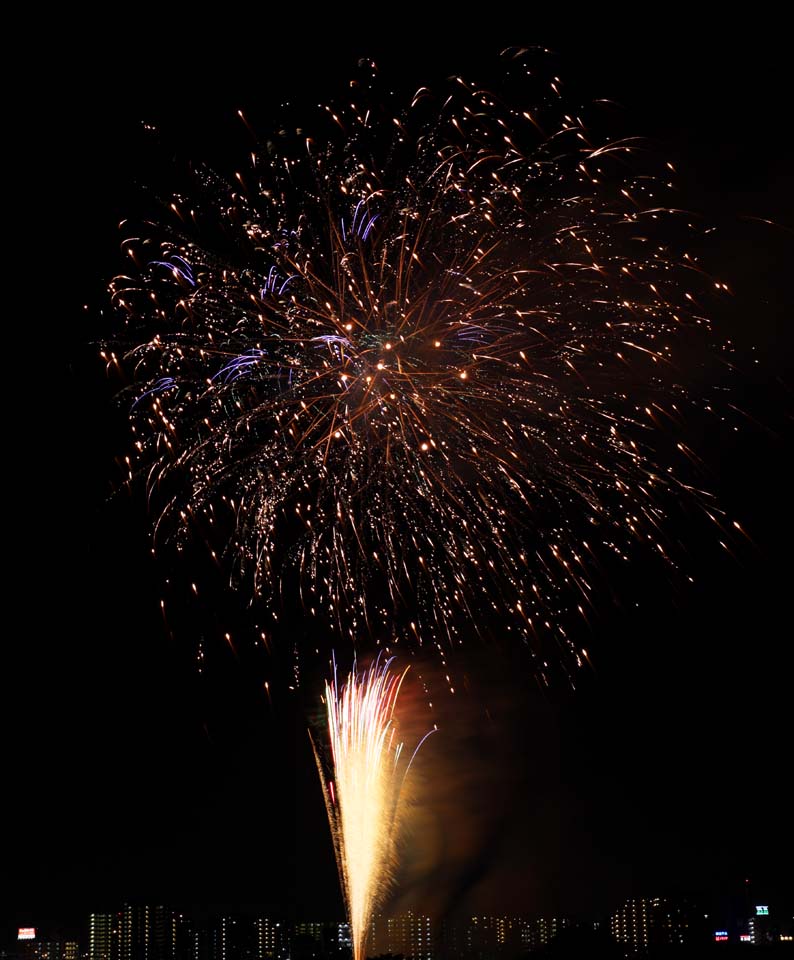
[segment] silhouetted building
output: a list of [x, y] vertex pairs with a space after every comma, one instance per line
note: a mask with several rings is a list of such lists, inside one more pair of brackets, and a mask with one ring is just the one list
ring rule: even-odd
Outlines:
[[657, 898], [651, 901], [649, 941], [652, 946], [679, 947], [699, 945], [705, 946], [709, 939], [702, 907], [690, 898]]
[[290, 960], [322, 960], [323, 954], [323, 932], [324, 924], [320, 922], [301, 922], [294, 925], [292, 931], [291, 941]]
[[565, 929], [561, 929], [548, 943], [533, 952], [533, 958], [555, 960], [625, 960], [626, 954], [625, 947], [618, 945], [607, 930], [589, 924], [568, 925]]
[[352, 950], [352, 942], [349, 924], [337, 922], [302, 922], [294, 925], [292, 932], [292, 947], [290, 960], [312, 960], [317, 957], [326, 960], [349, 960]]

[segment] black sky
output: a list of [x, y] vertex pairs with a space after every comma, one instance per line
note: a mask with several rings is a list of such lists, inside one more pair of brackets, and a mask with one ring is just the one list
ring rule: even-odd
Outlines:
[[565, 16], [543, 23], [532, 10], [501, 25], [477, 19], [440, 28], [399, 7], [385, 12], [389, 29], [377, 29], [362, 16], [316, 20], [295, 9], [208, 22], [141, 9], [101, 31], [96, 43], [76, 20], [55, 21], [28, 52], [27, 129], [38, 147], [17, 189], [30, 202], [31, 240], [19, 241], [18, 266], [7, 266], [6, 524], [5, 718], [0, 735], [7, 811], [0, 864], [7, 885], [8, 924], [73, 925], [85, 912], [135, 897], [176, 902], [267, 904], [305, 918], [341, 913], [322, 804], [299, 705], [279, 691], [271, 708], [256, 678], [228, 657], [209, 678], [196, 675], [191, 636], [168, 633], [158, 610], [160, 570], [150, 562], [141, 505], [108, 497], [126, 437], [88, 343], [102, 333], [105, 281], [119, 265], [117, 221], [139, 209], [141, 185], [168, 170], [140, 137], [140, 121], [154, 122], [190, 156], [233, 163], [245, 146], [235, 114], [240, 106], [264, 123], [279, 101], [339, 95], [359, 56], [371, 57], [407, 91], [455, 72], [471, 75], [506, 44], [544, 45], [559, 52], [559, 72], [580, 99], [611, 98], [625, 106], [625, 126], [677, 163], [683, 203], [719, 228], [705, 254], [736, 294], [720, 319], [746, 357], [733, 400], [761, 423], [698, 438], [720, 503], [753, 537], [730, 557], [709, 538], [681, 528], [695, 585], [672, 584], [641, 565], [620, 577], [583, 642], [597, 650], [597, 669], [577, 690], [541, 695], [508, 654], [469, 653], [460, 668], [479, 678], [476, 690], [448, 712], [449, 736], [431, 741], [423, 758], [428, 800], [408, 850], [401, 902], [457, 908], [575, 911], [607, 909], [633, 893], [737, 888], [747, 876], [762, 890], [785, 892], [792, 852], [785, 784], [790, 771], [790, 495], [792, 333], [792, 234], [747, 217], [792, 224], [794, 190], [789, 110], [792, 93], [784, 29], [769, 18], [699, 25], [673, 6], [650, 16]]

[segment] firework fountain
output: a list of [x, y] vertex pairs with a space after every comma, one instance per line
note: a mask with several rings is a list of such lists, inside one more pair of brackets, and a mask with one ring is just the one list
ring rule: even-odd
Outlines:
[[401, 814], [401, 801], [406, 776], [417, 750], [408, 762], [404, 762], [403, 743], [398, 741], [394, 713], [401, 687], [407, 671], [397, 672], [392, 668], [393, 660], [377, 660], [369, 669], [359, 672], [355, 667], [340, 688], [335, 670], [333, 680], [325, 685], [325, 702], [332, 763], [329, 772], [325, 769], [320, 752], [315, 749], [352, 935], [354, 960], [363, 960], [372, 916], [387, 891], [394, 869], [396, 832]]

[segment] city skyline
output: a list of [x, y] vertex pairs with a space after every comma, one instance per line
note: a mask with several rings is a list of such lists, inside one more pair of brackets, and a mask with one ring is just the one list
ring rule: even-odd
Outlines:
[[[773, 901], [756, 905], [748, 888], [744, 904], [719, 904], [695, 897], [631, 899], [598, 917], [487, 915], [440, 919], [411, 910], [397, 915], [376, 914], [371, 924], [368, 957], [399, 956], [409, 960], [492, 960], [500, 957], [506, 960], [542, 951], [560, 937], [575, 931], [597, 933], [633, 956], [643, 956], [655, 948], [684, 949], [724, 942], [764, 945], [794, 942], [794, 905]], [[22, 927], [14, 939], [6, 928], [0, 950], [2, 960], [320, 960], [350, 960], [352, 945], [349, 923], [341, 920], [287, 921], [283, 915], [259, 909], [205, 908], [126, 903], [109, 912], [88, 914], [76, 934], [54, 936], [44, 928]]]

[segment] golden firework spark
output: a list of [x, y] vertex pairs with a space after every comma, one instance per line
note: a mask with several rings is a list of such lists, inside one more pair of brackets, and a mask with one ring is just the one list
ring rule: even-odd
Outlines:
[[102, 352], [109, 366], [129, 372], [134, 445], [128, 472], [144, 477], [162, 538], [206, 540], [214, 562], [227, 561], [257, 596], [274, 632], [282, 628], [285, 598], [300, 597], [319, 634], [350, 643], [380, 624], [389, 641], [436, 647], [443, 661], [465, 636], [492, 623], [535, 652], [538, 672], [545, 679], [559, 661], [570, 674], [587, 659], [567, 629], [566, 612], [588, 617], [605, 563], [628, 560], [641, 548], [675, 563], [676, 545], [665, 534], [667, 516], [683, 501], [707, 502], [693, 487], [687, 444], [673, 442], [689, 419], [713, 408], [688, 395], [685, 372], [709, 325], [706, 297], [724, 286], [706, 275], [686, 246], [695, 227], [671, 203], [670, 165], [640, 159], [634, 140], [592, 143], [586, 123], [538, 80], [524, 53], [507, 52], [504, 96], [456, 78], [435, 94], [423, 88], [409, 106], [383, 103], [369, 65], [354, 86], [356, 99], [318, 119], [315, 139], [280, 137], [229, 182], [202, 168], [197, 193], [177, 197], [160, 224], [149, 222], [126, 234], [131, 273], [114, 279], [111, 292], [125, 331]]
[[372, 913], [382, 901], [392, 879], [395, 863], [395, 841], [401, 808], [400, 799], [410, 762], [403, 762], [403, 743], [398, 741], [394, 715], [396, 702], [407, 671], [397, 672], [392, 669], [393, 660], [378, 661], [360, 674], [355, 667], [340, 688], [334, 671], [334, 679], [325, 685], [325, 700], [332, 761], [332, 774], [328, 776], [316, 750], [317, 758], [352, 935], [354, 960], [363, 960]]

